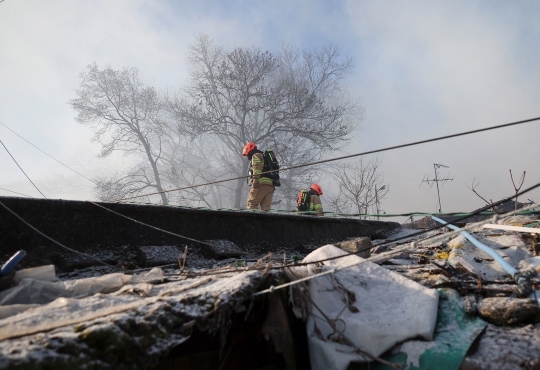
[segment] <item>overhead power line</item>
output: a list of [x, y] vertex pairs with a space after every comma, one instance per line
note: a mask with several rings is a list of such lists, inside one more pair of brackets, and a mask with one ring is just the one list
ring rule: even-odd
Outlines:
[[34, 198], [33, 197], [25, 194], [20, 193], [6, 189], [2, 188], [0, 188], [0, 190], [2, 190], [13, 193], [25, 196], [30, 198]]
[[[117, 267], [109, 264], [99, 259], [87, 254], [78, 251], [68, 247], [53, 239], [37, 229], [0, 201], [0, 205], [29, 227], [39, 234], [61, 247], [70, 251], [84, 256], [93, 259], [102, 264], [115, 269], [120, 269]], [[469, 217], [471, 215], [479, 214], [484, 211], [492, 207], [503, 203], [513, 198], [524, 194], [540, 187], [540, 183], [537, 184], [530, 187], [517, 194], [511, 196], [477, 210], [468, 215], [453, 221], [458, 222]], [[152, 228], [157, 230], [199, 243], [209, 245], [208, 243], [196, 240], [161, 229], [138, 221], [99, 205], [93, 202], [89, 202], [103, 209], [135, 222]], [[355, 255], [364, 251], [370, 248], [365, 248], [355, 253], [348, 253], [344, 255], [332, 257], [307, 263], [300, 263], [294, 264], [297, 266], [313, 264], [346, 257], [351, 255]], [[391, 240], [379, 245], [384, 245], [415, 236], [420, 235], [426, 232], [435, 230], [445, 226], [446, 225], [440, 225], [433, 228], [429, 229]], [[288, 266], [279, 266], [273, 267], [270, 269], [280, 269], [290, 267]], [[284, 287], [287, 285], [282, 285], [276, 288], [271, 288], [272, 290]], [[539, 206], [535, 204], [526, 208], [530, 208], [534, 206]], [[229, 271], [223, 271], [224, 273]], [[513, 214], [514, 212], [509, 212]]]
[[[493, 203], [485, 206], [464, 216], [463, 216], [451, 221], [454, 223], [457, 223], [465, 220], [472, 216], [480, 214], [485, 211], [491, 208], [502, 204], [516, 197], [531, 191], [535, 189], [540, 187], [540, 182], [530, 187], [517, 194], [515, 194]], [[392, 240], [379, 245], [385, 245], [397, 241], [415, 236], [417, 236], [429, 231], [437, 230], [437, 229], [445, 227], [447, 225], [436, 225], [438, 226], [421, 231], [401, 237]], [[312, 262], [310, 263], [323, 262], [339, 258], [360, 253], [370, 248], [366, 248], [355, 253], [349, 253], [346, 255], [335, 257], [333, 257], [322, 260]], [[530, 209], [539, 205], [537, 204], [533, 204], [525, 208]], [[495, 214], [494, 217], [500, 218], [502, 216], [498, 214]], [[513, 214], [517, 213], [517, 211], [512, 211], [507, 214]]]
[[[408, 143], [354, 154], [313, 162], [282, 168], [278, 171], [285, 171], [298, 168], [310, 166], [362, 156], [387, 151], [433, 142], [482, 132], [499, 129], [526, 123], [540, 120], [540, 117], [535, 118], [508, 123], [459, 133]], [[248, 178], [251, 176], [247, 175], [195, 185], [167, 190], [141, 195], [116, 200], [116, 202], [148, 196], [171, 192], [184, 190], [231, 181]], [[274, 171], [268, 171], [261, 173], [263, 174], [272, 172]]]
[[18, 163], [1, 140], [0, 141], [0, 142], [5, 149], [13, 160], [17, 165], [23, 173], [32, 184], [45, 199], [46, 197], [33, 182], [29, 177]]
[[58, 160], [38, 147], [26, 139], [10, 128], [1, 122], [0, 123], [0, 124], [25, 141], [49, 157], [80, 176], [91, 182], [96, 185], [97, 185], [97, 183], [75, 170]]
[[[538, 183], [516, 194], [503, 199], [466, 214], [461, 214], [463, 216], [451, 221], [455, 223], [465, 220], [472, 216], [478, 215], [493, 207], [504, 203], [518, 196], [520, 196], [540, 187], [540, 183]], [[96, 203], [88, 201], [91, 203], [112, 213], [148, 227], [170, 234], [202, 244], [207, 244], [207, 243], [176, 234], [167, 231], [141, 222], [128, 217], [111, 210]], [[384, 246], [405, 239], [416, 236], [445, 227], [445, 225], [437, 225], [437, 226], [390, 240], [380, 244], [377, 246]], [[342, 255], [305, 263], [296, 263], [295, 266], [306, 266], [312, 264], [343, 258], [349, 256], [356, 255], [373, 247], [367, 247], [356, 252], [352, 252]], [[525, 208], [530, 211], [533, 208], [538, 206], [538, 204], [533, 204]], [[281, 269], [289, 266], [277, 266], [270, 269]], [[519, 211], [513, 211], [508, 213], [514, 214], [519, 213]], [[498, 214], [494, 214], [494, 217], [502, 217]], [[227, 273], [230, 271], [223, 271], [223, 273]]]

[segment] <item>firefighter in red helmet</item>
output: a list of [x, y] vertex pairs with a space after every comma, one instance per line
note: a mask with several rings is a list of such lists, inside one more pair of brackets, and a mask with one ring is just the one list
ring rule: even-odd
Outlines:
[[301, 214], [308, 215], [312, 215], [323, 216], [324, 213], [320, 197], [323, 193], [322, 188], [317, 184], [312, 184], [309, 190], [302, 189], [298, 195], [297, 202], [297, 212]]
[[258, 209], [260, 205], [261, 210], [265, 211], [269, 210], [274, 191], [273, 179], [267, 174], [262, 174], [262, 173], [265, 168], [265, 159], [262, 151], [258, 150], [256, 145], [252, 142], [248, 142], [243, 149], [242, 155], [247, 157], [251, 164], [251, 177], [249, 181], [251, 187], [248, 198], [247, 205], [247, 209]]
[[310, 197], [310, 203], [309, 210], [316, 213], [318, 217], [319, 216], [323, 216], [324, 214], [323, 207], [321, 202], [320, 197], [323, 193], [322, 189], [318, 184], [314, 183], [315, 184], [312, 184], [308, 193], [309, 193]]

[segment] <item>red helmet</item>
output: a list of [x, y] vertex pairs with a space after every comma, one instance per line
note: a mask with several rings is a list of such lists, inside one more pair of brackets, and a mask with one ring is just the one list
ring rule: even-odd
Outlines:
[[312, 184], [310, 188], [311, 190], [315, 191], [318, 195], [322, 195], [323, 193], [322, 188], [317, 184]]
[[244, 146], [242, 154], [244, 156], [248, 156], [251, 151], [257, 148], [256, 144], [252, 143], [254, 142], [249, 142]]

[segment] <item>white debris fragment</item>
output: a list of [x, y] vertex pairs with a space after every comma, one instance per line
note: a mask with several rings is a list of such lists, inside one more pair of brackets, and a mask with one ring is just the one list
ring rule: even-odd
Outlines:
[[26, 278], [21, 280], [18, 285], [4, 291], [0, 292], [0, 305], [27, 304], [45, 304], [53, 301], [58, 298], [80, 298], [92, 295], [98, 293], [109, 293], [117, 290], [127, 284], [149, 283], [162, 281], [163, 277], [162, 269], [155, 268], [153, 270], [136, 275], [129, 275], [121, 273], [110, 274], [97, 277], [55, 282]]
[[[313, 303], [307, 322], [307, 331], [312, 369], [346, 369], [351, 361], [366, 361], [366, 359], [354, 353], [354, 349], [344, 344], [343, 338], [329, 325], [324, 316], [328, 317], [356, 346], [376, 356], [381, 354], [396, 344], [410, 338], [420, 337], [428, 340], [432, 339], [437, 315], [438, 295], [437, 291], [426, 288], [415, 282], [370, 262], [364, 262], [354, 267], [314, 279], [309, 281], [309, 294]], [[347, 254], [332, 245], [327, 245], [316, 250], [306, 257], [303, 262], [309, 262]], [[324, 262], [325, 269], [352, 264], [356, 261], [361, 262], [362, 258], [353, 255]], [[313, 274], [318, 267], [309, 264], [308, 273]], [[325, 313], [318, 312], [318, 307]]]

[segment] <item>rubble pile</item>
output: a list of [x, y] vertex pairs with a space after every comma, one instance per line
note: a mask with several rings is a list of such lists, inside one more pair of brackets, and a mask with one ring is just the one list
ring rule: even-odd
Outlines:
[[[500, 219], [497, 225], [533, 228], [516, 231], [478, 225], [467, 231], [499, 256], [494, 258], [458, 232], [443, 228], [418, 235], [412, 230], [400, 229], [388, 232], [386, 236], [352, 238], [336, 244], [257, 256], [243, 251], [232, 242], [211, 240], [217, 247], [203, 265], [186, 250], [154, 247], [148, 248], [146, 260], [156, 264], [174, 256], [179, 265], [169, 271], [158, 268], [133, 274], [119, 273], [91, 277], [65, 276], [59, 281], [49, 268], [37, 274], [19, 271], [0, 294], [0, 369], [92, 368], [147, 369], [163, 370], [209, 368], [238, 369], [254, 368], [327, 369], [468, 369], [540, 369], [540, 307], [536, 298], [538, 279], [531, 271], [540, 266], [539, 248], [534, 216], [515, 216]], [[518, 273], [509, 274], [498, 261], [499, 257]]]
[[[411, 247], [405, 252], [400, 252], [395, 258], [385, 259], [381, 266], [444, 294], [443, 306], [451, 293], [455, 301], [454, 317], [466, 316], [468, 320], [477, 320], [484, 323], [485, 329], [479, 331], [466, 341], [468, 349], [454, 367], [431, 366], [436, 363], [429, 361], [432, 356], [427, 349], [424, 353], [425, 361], [418, 362], [418, 346], [412, 346], [409, 356], [392, 354], [408, 346], [406, 341], [382, 357], [393, 359], [395, 363], [403, 363], [401, 368], [418, 369], [440, 368], [471, 369], [540, 369], [540, 306], [536, 297], [540, 298], [540, 291], [535, 291], [538, 278], [532, 278], [532, 289], [528, 297], [520, 298], [516, 280], [508, 273], [489, 255], [476, 247], [462, 235], [443, 229], [424, 234], [421, 240], [410, 241]], [[509, 230], [496, 230], [496, 224], [483, 228], [481, 223], [470, 232], [474, 238], [491, 248], [507, 262], [519, 271], [523, 271], [540, 266], [537, 235], [538, 229], [517, 232]], [[528, 225], [536, 228], [534, 216], [513, 216], [500, 219], [497, 224], [521, 227]], [[398, 245], [384, 245], [383, 249], [376, 246], [372, 249], [372, 257], [376, 257], [379, 252], [391, 251]], [[452, 330], [466, 332], [465, 327], [460, 327], [457, 319]], [[439, 361], [448, 361], [454, 354], [439, 355]], [[448, 347], [457, 345], [460, 340], [453, 340]], [[439, 316], [444, 311], [439, 301]], [[379, 364], [376, 369], [390, 368]], [[436, 327], [434, 336], [436, 341], [438, 329]], [[478, 325], [469, 323], [467, 327]]]
[[[49, 369], [54, 368], [147, 369], [156, 366], [171, 348], [187, 340], [195, 328], [219, 334], [228, 329], [230, 316], [256, 289], [261, 281], [262, 274], [257, 271], [222, 275], [218, 277], [195, 277], [191, 279], [180, 279], [164, 275], [160, 268], [142, 274], [132, 276], [121, 274], [104, 275], [99, 283], [96, 277], [72, 281], [48, 283], [49, 287], [46, 292], [16, 287], [0, 293], [1, 307], [0, 316], [0, 369]], [[42, 304], [29, 304], [37, 301]]]

